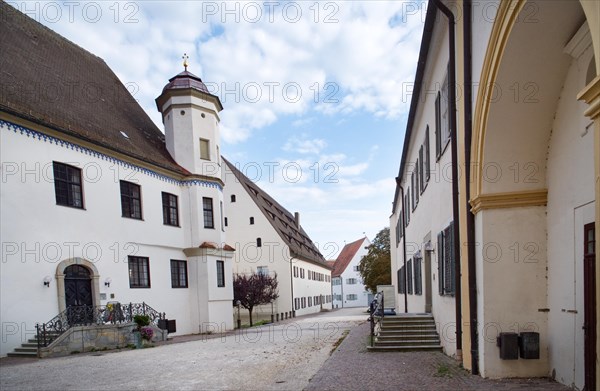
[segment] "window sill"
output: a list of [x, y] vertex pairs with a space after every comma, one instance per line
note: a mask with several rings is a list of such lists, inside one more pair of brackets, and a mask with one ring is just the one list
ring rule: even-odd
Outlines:
[[131, 220], [144, 221], [144, 219], [143, 218], [139, 218], [127, 216], [122, 215], [122, 218], [130, 219]]
[[165, 226], [176, 228], [181, 228], [181, 226], [179, 225], [169, 224], [163, 223], [164, 227]]
[[130, 289], [149, 289], [152, 287], [148, 286], [131, 286], [130, 284]]
[[56, 203], [57, 206], [65, 207], [73, 209], [82, 210], [86, 211], [86, 208], [82, 206], [83, 207], [81, 207], [70, 205]]

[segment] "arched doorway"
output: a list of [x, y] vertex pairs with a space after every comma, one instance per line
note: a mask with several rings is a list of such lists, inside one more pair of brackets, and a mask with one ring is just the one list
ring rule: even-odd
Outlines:
[[93, 303], [92, 282], [90, 270], [83, 266], [79, 265], [71, 265], [64, 269], [65, 302], [67, 313], [67, 317], [70, 325], [83, 324], [89, 324], [93, 318]]
[[91, 307], [100, 305], [99, 282], [99, 274], [95, 265], [87, 260], [80, 258], [72, 258], [62, 261], [57, 265], [56, 274], [57, 283], [59, 312], [61, 313], [67, 310], [67, 308], [72, 308], [85, 305]]

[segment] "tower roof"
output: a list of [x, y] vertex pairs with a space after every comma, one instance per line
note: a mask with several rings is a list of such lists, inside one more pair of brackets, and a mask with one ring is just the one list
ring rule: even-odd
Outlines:
[[163, 88], [163, 93], [168, 90], [183, 89], [189, 88], [197, 90], [210, 95], [210, 92], [203, 81], [197, 76], [186, 70], [184, 71], [169, 79], [169, 83]]

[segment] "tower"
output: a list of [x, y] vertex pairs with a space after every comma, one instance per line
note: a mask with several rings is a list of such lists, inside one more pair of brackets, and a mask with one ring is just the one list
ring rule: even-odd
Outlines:
[[171, 78], [156, 101], [157, 107], [161, 113], [165, 130], [166, 146], [168, 151], [176, 162], [192, 174], [208, 177], [207, 179], [221, 178], [220, 151], [219, 112], [223, 110], [219, 97], [211, 94], [202, 80], [197, 76], [188, 71], [187, 55], [184, 55], [184, 71]]

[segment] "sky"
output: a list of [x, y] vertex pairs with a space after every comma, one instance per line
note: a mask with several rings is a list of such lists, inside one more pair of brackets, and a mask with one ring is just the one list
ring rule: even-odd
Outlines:
[[407, 118], [426, 10], [426, 2], [380, 1], [111, 1], [36, 2], [8, 1], [11, 5], [105, 61], [160, 129], [165, 131], [154, 101], [170, 78], [183, 70], [183, 54], [189, 56], [189, 71], [201, 77], [211, 92], [220, 97], [224, 109], [221, 113], [221, 153], [291, 212], [299, 211], [302, 225], [326, 259], [334, 259], [344, 245], [365, 236], [372, 240], [389, 222]]

